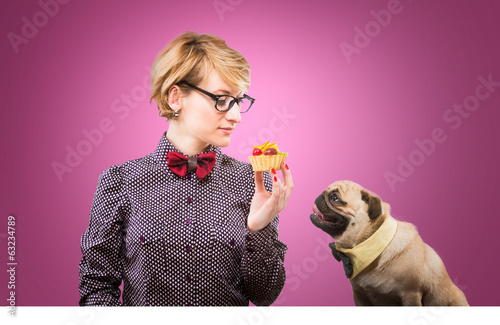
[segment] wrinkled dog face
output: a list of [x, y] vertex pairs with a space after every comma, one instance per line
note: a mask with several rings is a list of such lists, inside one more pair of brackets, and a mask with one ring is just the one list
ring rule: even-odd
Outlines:
[[342, 240], [348, 242], [354, 241], [362, 229], [372, 220], [379, 216], [382, 212], [382, 206], [380, 198], [369, 193], [356, 183], [349, 181], [339, 181], [332, 184], [316, 198], [313, 207], [313, 214], [309, 215], [311, 220], [314, 225], [332, 236], [335, 240]]

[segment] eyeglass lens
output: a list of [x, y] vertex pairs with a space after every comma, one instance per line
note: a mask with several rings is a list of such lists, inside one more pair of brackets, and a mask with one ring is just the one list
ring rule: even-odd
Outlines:
[[234, 106], [235, 102], [240, 108], [240, 112], [243, 113], [248, 111], [251, 105], [251, 101], [244, 98], [239, 100], [239, 104], [233, 97], [229, 96], [220, 96], [218, 100], [216, 102], [216, 106], [218, 110], [222, 111], [226, 111], [230, 109]]

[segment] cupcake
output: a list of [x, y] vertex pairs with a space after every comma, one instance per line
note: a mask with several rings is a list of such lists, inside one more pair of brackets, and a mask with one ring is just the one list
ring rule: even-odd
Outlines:
[[280, 152], [276, 144], [269, 141], [262, 145], [253, 147], [253, 151], [252, 156], [249, 157], [251, 163], [254, 171], [269, 171], [272, 167], [276, 170], [281, 170], [281, 165], [285, 160], [289, 153]]

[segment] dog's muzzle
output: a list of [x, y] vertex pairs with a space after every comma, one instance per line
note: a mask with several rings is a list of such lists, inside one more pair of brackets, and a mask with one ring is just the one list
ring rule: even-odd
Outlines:
[[337, 236], [344, 232], [349, 222], [348, 219], [338, 213], [327, 208], [325, 200], [323, 194], [318, 196], [312, 208], [313, 212], [310, 216], [311, 222], [317, 227], [321, 229], [326, 232], [332, 236]]

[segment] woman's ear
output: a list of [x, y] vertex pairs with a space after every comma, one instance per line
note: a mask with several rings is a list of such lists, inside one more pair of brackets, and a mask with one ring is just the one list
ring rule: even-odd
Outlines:
[[175, 85], [173, 85], [168, 91], [168, 96], [167, 98], [169, 107], [173, 110], [180, 110], [181, 108], [181, 91], [179, 86]]

